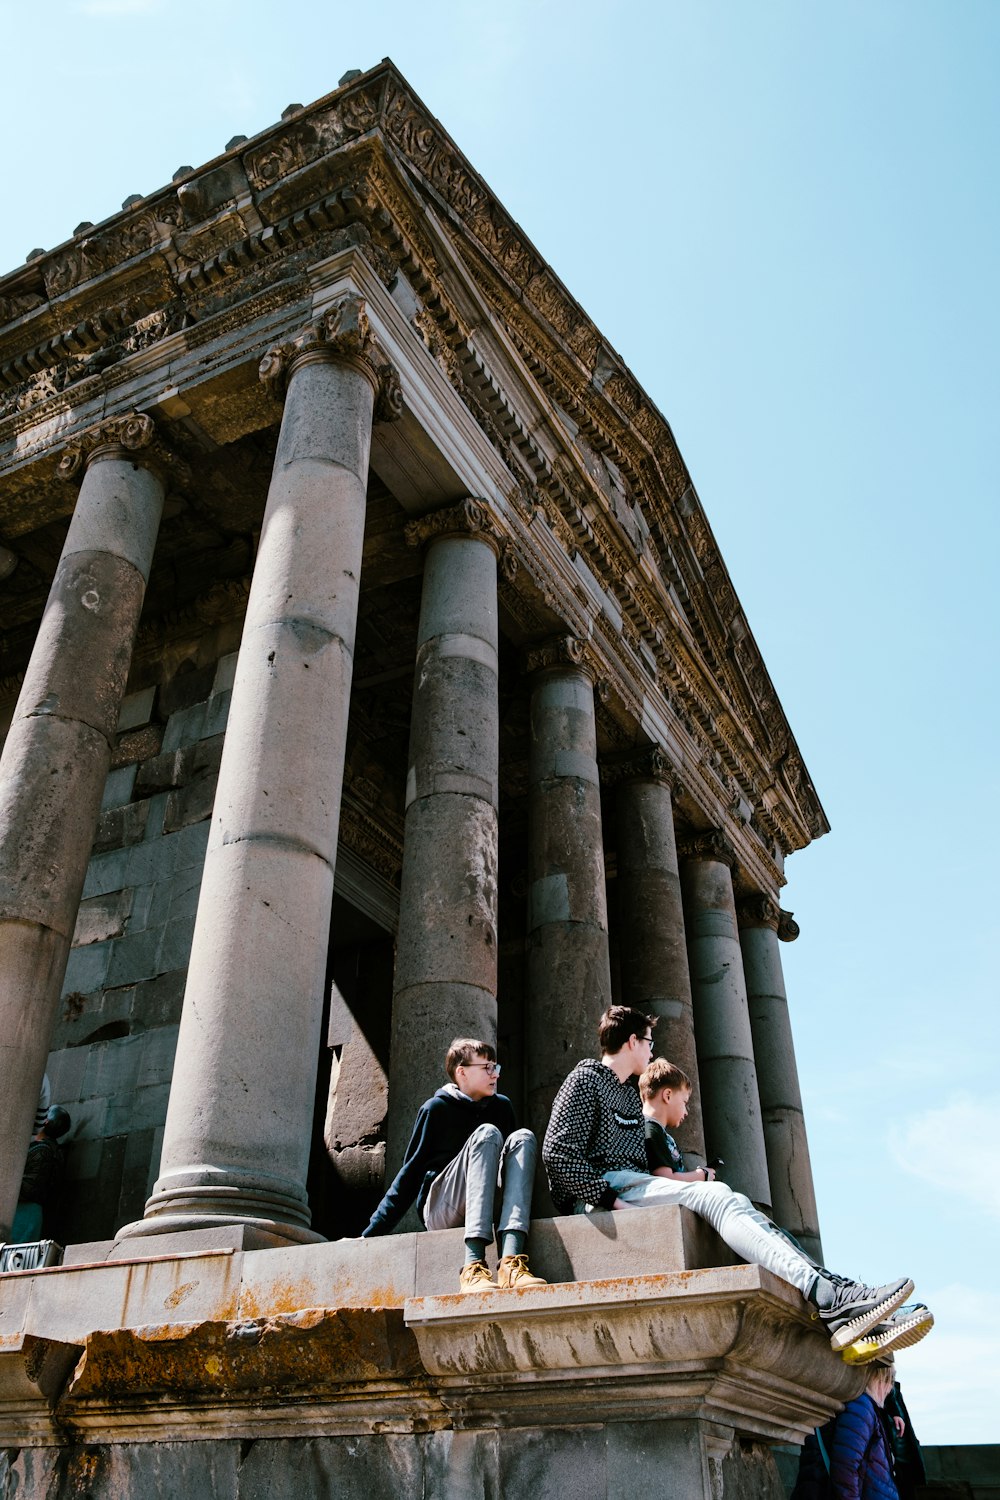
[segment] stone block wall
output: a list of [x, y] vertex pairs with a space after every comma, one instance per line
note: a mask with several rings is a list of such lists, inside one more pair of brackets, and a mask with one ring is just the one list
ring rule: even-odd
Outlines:
[[44, 1230], [64, 1243], [108, 1239], [121, 1224], [140, 1217], [157, 1172], [187, 968], [236, 661], [233, 653], [130, 694], [123, 703], [118, 741], [104, 795], [102, 814], [90, 861], [48, 1067], [53, 1102], [65, 1105], [72, 1117], [66, 1189]]

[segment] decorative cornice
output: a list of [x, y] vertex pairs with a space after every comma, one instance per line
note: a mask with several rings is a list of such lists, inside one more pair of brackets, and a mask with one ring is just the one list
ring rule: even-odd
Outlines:
[[364, 299], [354, 293], [347, 293], [334, 301], [321, 317], [311, 322], [294, 338], [272, 347], [264, 356], [259, 365], [259, 378], [269, 393], [277, 399], [283, 399], [290, 377], [301, 364], [318, 359], [340, 360], [356, 364], [363, 369], [375, 388], [374, 420], [378, 422], [395, 421], [402, 415], [403, 403], [398, 373], [386, 357], [372, 334]]
[[[744, 784], [756, 778], [768, 800], [758, 816], [769, 837], [787, 853], [826, 831], [828, 825], [736, 597], [669, 426], [500, 203], [391, 64], [384, 63], [117, 216], [3, 278], [0, 288], [0, 382], [11, 386], [5, 432], [15, 434], [107, 380], [106, 360], [132, 352], [132, 327], [142, 346], [194, 318], [182, 337], [191, 345], [217, 337], [216, 312], [244, 324], [243, 306], [264, 294], [288, 302], [307, 265], [331, 253], [336, 236], [361, 232], [377, 270], [379, 254], [399, 264], [423, 304], [415, 319], [430, 351], [524, 489], [511, 503], [528, 527], [546, 521], [563, 548], [577, 548], [634, 626], [662, 682], [674, 657], [682, 674], [670, 708], [694, 721], [698, 746], [721, 749], [728, 769]], [[546, 396], [569, 415], [578, 433], [566, 450], [539, 442], [484, 332], [463, 324], [462, 299], [437, 236], [443, 231], [471, 281]], [[607, 456], [623, 481], [610, 506], [607, 485], [595, 478]], [[728, 700], [737, 721], [722, 745], [707, 723], [721, 718]], [[176, 306], [180, 324], [143, 324], [166, 305]], [[522, 575], [534, 577], [531, 557], [521, 552]], [[577, 634], [588, 624], [558, 611]]]
[[656, 744], [622, 756], [616, 756], [612, 759], [602, 759], [599, 764], [601, 784], [609, 788], [637, 781], [653, 781], [668, 787], [675, 796], [678, 788], [678, 773], [664, 750]]
[[486, 500], [468, 497], [454, 505], [441, 508], [407, 524], [404, 528], [404, 536], [407, 546], [417, 548], [446, 537], [471, 537], [489, 544], [496, 554], [500, 555], [502, 536]]
[[57, 467], [57, 476], [70, 482], [82, 476], [82, 472], [95, 458], [125, 455], [157, 473], [172, 488], [179, 491], [189, 488], [191, 476], [189, 466], [168, 447], [157, 430], [154, 420], [147, 414], [134, 411], [109, 420], [83, 432], [64, 452]]
[[756, 892], [751, 895], [740, 899], [736, 906], [738, 926], [742, 928], [758, 928], [765, 927], [778, 932], [780, 913], [777, 903], [764, 893]]
[[710, 861], [727, 864], [731, 871], [736, 866], [736, 853], [731, 843], [720, 829], [708, 829], [687, 834], [678, 840], [678, 853], [681, 858], [688, 859]]
[[800, 934], [800, 925], [794, 921], [793, 913], [781, 909], [779, 913], [779, 919], [777, 929], [778, 938], [784, 942], [791, 942], [796, 940]]

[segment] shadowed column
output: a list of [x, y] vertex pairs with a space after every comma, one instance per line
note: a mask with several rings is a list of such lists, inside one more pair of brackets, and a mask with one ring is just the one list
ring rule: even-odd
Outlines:
[[714, 829], [681, 840], [681, 870], [706, 1142], [710, 1155], [721, 1157], [726, 1164], [721, 1174], [725, 1181], [763, 1207], [770, 1206], [770, 1194], [753, 1047], [731, 872], [736, 857], [724, 836]]
[[166, 472], [183, 470], [158, 443], [151, 418], [133, 413], [89, 432], [63, 456], [59, 473], [71, 479], [86, 465], [82, 485], [0, 763], [0, 1143], [0, 1240], [6, 1237], [13, 1215], [100, 806], [164, 501]]
[[418, 1106], [439, 1086], [446, 1049], [452, 1038], [463, 1035], [496, 1041], [497, 944], [497, 786], [499, 738], [498, 682], [497, 561], [485, 507], [470, 500], [406, 528], [410, 543], [427, 542], [414, 685], [406, 795], [404, 849], [394, 989], [389, 1096], [388, 1167], [393, 1172], [400, 1163]]
[[737, 914], [747, 990], [774, 1219], [789, 1230], [817, 1260], [822, 1260], [817, 1211], [788, 1004], [783, 980], [779, 937], [789, 941], [798, 936], [798, 925], [767, 896], [759, 893], [738, 903]]
[[602, 765], [602, 780], [615, 786], [619, 953], [622, 1002], [659, 1018], [653, 1052], [679, 1065], [694, 1082], [687, 1118], [675, 1134], [692, 1167], [705, 1161], [704, 1132], [690, 980], [673, 816], [674, 775], [664, 752], [656, 746], [620, 761]]
[[583, 666], [583, 643], [566, 637], [529, 655], [528, 670], [534, 673], [530, 709], [529, 852], [526, 1079], [528, 1124], [542, 1139], [554, 1096], [567, 1073], [581, 1058], [597, 1056], [596, 1022], [611, 1000], [606, 888], [592, 680]]
[[265, 384], [287, 393], [239, 657], [199, 902], [162, 1150], [160, 1174], [141, 1221], [119, 1231], [119, 1237], [239, 1223], [266, 1237], [311, 1240], [306, 1188], [358, 603], [373, 407], [391, 379], [373, 343], [363, 301], [347, 294], [294, 341], [270, 352], [260, 367]]

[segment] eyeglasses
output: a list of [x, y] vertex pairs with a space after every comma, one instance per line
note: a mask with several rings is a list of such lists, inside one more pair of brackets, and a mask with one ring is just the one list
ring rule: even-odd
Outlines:
[[483, 1068], [490, 1076], [497, 1077], [501, 1074], [501, 1065], [496, 1062], [487, 1062], [485, 1063], [471, 1063], [459, 1065], [468, 1069], [475, 1068]]
[[652, 1046], [654, 1038], [651, 1035], [649, 1036], [637, 1036], [635, 1041], [642, 1043], [646, 1043]]

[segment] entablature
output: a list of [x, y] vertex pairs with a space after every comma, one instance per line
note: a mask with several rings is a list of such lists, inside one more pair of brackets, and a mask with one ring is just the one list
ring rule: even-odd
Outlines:
[[55, 459], [80, 430], [131, 408], [168, 419], [195, 445], [222, 444], [275, 421], [255, 374], [264, 347], [291, 335], [349, 284], [366, 298], [378, 337], [401, 372], [404, 420], [374, 433], [372, 467], [413, 515], [473, 494], [489, 502], [509, 538], [519, 575], [501, 585], [510, 617], [523, 638], [561, 626], [591, 639], [607, 664], [601, 695], [608, 724], [639, 726], [673, 744], [703, 816], [736, 813], [775, 860], [828, 828], [670, 431], [628, 371], [388, 62], [138, 205], [0, 282], [0, 469], [5, 477], [0, 532], [9, 539], [67, 503], [47, 481]]

